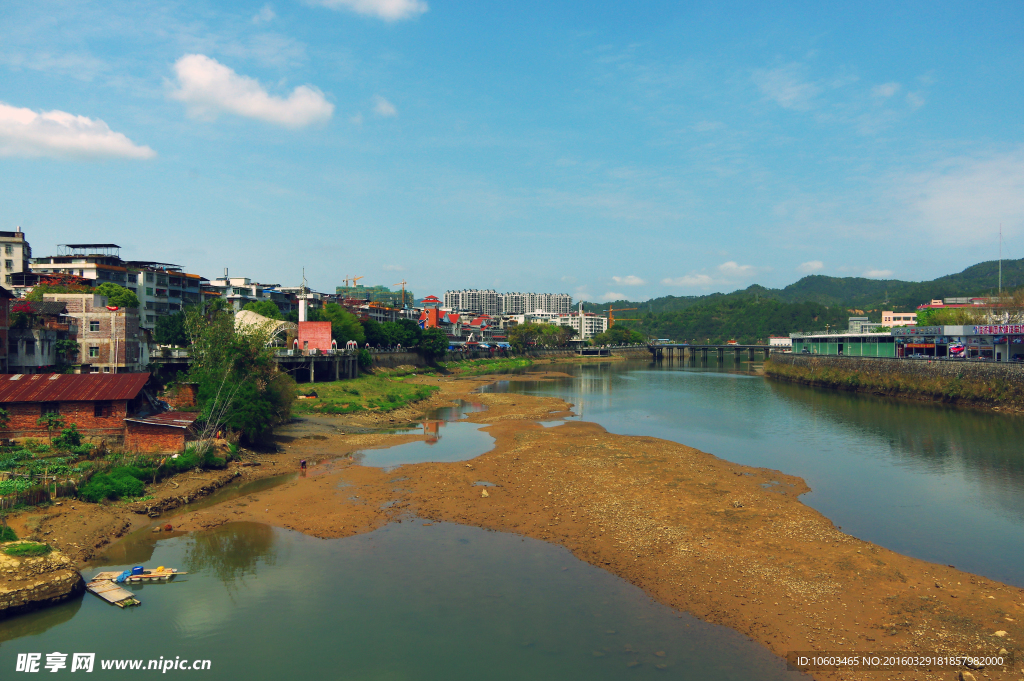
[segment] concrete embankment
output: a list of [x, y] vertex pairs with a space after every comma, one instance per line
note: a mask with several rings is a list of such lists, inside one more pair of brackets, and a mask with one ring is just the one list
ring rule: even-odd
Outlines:
[[[84, 581], [71, 559], [57, 550], [43, 556], [10, 556], [0, 550], [0, 619], [14, 614], [52, 605], [77, 596], [84, 591]], [[14, 546], [23, 542], [13, 542], [3, 546]]]
[[[419, 354], [415, 352], [373, 352], [372, 357], [374, 367], [391, 368], [402, 366], [427, 366], [427, 361]], [[579, 356], [577, 352], [573, 350], [550, 348], [541, 348], [528, 350], [514, 356], [535, 359], [573, 358]], [[646, 347], [611, 348], [612, 357], [636, 358], [650, 358], [650, 353]], [[471, 350], [448, 354], [444, 361], [451, 361], [465, 359], [474, 359], [489, 358], [494, 356], [488, 350]]]
[[774, 354], [764, 365], [765, 374], [771, 378], [830, 388], [925, 400], [967, 404], [1000, 409], [1024, 410], [1024, 365], [961, 361], [937, 361], [793, 354]]

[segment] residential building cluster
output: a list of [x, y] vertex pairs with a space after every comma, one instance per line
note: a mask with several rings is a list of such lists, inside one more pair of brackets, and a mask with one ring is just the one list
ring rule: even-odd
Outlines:
[[572, 298], [567, 294], [537, 293], [499, 293], [493, 290], [466, 289], [446, 291], [444, 298], [444, 307], [456, 311], [492, 315], [518, 315], [539, 312], [558, 314], [569, 314], [572, 310]]

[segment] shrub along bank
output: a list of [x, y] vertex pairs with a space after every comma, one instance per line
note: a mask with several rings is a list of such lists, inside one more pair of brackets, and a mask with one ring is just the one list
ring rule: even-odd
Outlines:
[[789, 355], [773, 355], [764, 365], [766, 375], [774, 379], [830, 388], [920, 399], [1024, 410], [1024, 367], [964, 362], [881, 359], [823, 356]]

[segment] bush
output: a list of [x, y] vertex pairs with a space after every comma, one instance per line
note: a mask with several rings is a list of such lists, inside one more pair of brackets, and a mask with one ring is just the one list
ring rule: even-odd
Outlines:
[[52, 550], [48, 545], [40, 543], [30, 542], [26, 542], [9, 546], [5, 549], [5, 554], [13, 556], [40, 556], [49, 554]]
[[107, 499], [116, 499], [142, 496], [145, 490], [145, 480], [151, 478], [155, 472], [153, 468], [140, 468], [132, 466], [120, 466], [112, 469], [107, 473], [100, 473], [93, 476], [86, 485], [79, 490], [79, 497], [87, 501], [98, 503]]
[[357, 352], [357, 362], [360, 369], [367, 370], [371, 368], [372, 364], [372, 356], [369, 350], [364, 347]]
[[17, 536], [13, 529], [9, 526], [3, 525], [5, 526], [0, 526], [0, 542], [6, 542], [13, 541], [17, 540]]
[[56, 448], [62, 450], [67, 450], [81, 446], [82, 442], [82, 438], [81, 434], [77, 429], [76, 424], [72, 423], [63, 430], [60, 434], [53, 438], [52, 445]]

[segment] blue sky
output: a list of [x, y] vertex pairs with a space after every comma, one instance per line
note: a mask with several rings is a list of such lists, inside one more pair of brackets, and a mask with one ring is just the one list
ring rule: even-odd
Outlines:
[[480, 2], [433, 0], [279, 0], [272, 2], [6, 1], [0, 11], [0, 230], [23, 226], [38, 256], [75, 241], [120, 243], [126, 258], [174, 262], [211, 278], [224, 270], [267, 283], [298, 284], [303, 266], [311, 286], [330, 291], [346, 276], [365, 276], [361, 283], [390, 285], [405, 279], [418, 296], [466, 287], [565, 292], [590, 300], [699, 294], [760, 283], [778, 288], [808, 273], [927, 280], [996, 256], [1001, 222], [1005, 257], [1024, 257], [1024, 4], [876, 3], [766, 5], [762, 3]]

